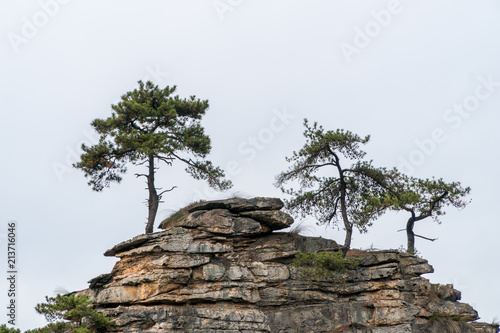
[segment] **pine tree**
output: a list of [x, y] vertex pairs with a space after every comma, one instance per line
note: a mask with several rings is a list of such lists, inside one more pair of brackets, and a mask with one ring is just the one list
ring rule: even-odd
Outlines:
[[104, 332], [111, 326], [111, 322], [102, 314], [95, 310], [87, 296], [76, 297], [73, 295], [64, 296], [58, 295], [55, 297], [46, 297], [46, 303], [37, 304], [35, 308], [36, 312], [45, 316], [46, 320], [50, 322], [48, 325], [42, 328], [27, 331], [24, 333], [93, 333]]
[[80, 169], [90, 178], [88, 184], [96, 191], [100, 191], [109, 186], [111, 182], [118, 182], [122, 180], [121, 175], [127, 171], [126, 164], [131, 163], [135, 165], [146, 165], [147, 173], [137, 173], [136, 177], [145, 177], [148, 190], [148, 214], [146, 233], [152, 233], [159, 204], [163, 194], [172, 190], [177, 186], [162, 191], [156, 187], [155, 173], [157, 163], [162, 162], [171, 166], [174, 162], [179, 161], [187, 165], [186, 172], [196, 179], [206, 180], [211, 187], [222, 190], [230, 188], [232, 183], [224, 178], [224, 172], [205, 159], [211, 148], [211, 142], [200, 122], [209, 105], [207, 100], [200, 100], [192, 96], [188, 99], [182, 99], [172, 94], [176, 91], [176, 86], [161, 89], [149, 81], [145, 83], [139, 81], [139, 88], [123, 95], [120, 102], [112, 107], [112, 116], [106, 119], [95, 119], [91, 124], [100, 135], [99, 143], [89, 147], [82, 145], [83, 153], [80, 161], [73, 166]]
[[[346, 233], [343, 254], [345, 256], [351, 245], [353, 226], [357, 227], [361, 232], [365, 232], [370, 224], [388, 208], [381, 200], [372, 200], [382, 194], [383, 189], [380, 184], [384, 175], [380, 170], [372, 166], [371, 162], [362, 160], [366, 153], [360, 149], [360, 145], [365, 144], [369, 141], [369, 136], [361, 137], [349, 131], [340, 130], [332, 131], [326, 131], [316, 123], [310, 126], [307, 119], [304, 120], [306, 142], [303, 148], [285, 160], [292, 164], [287, 171], [280, 173], [276, 178], [276, 186], [281, 188], [283, 192], [292, 196], [286, 203], [286, 208], [296, 215], [302, 216], [313, 215], [322, 224], [328, 224], [335, 226], [339, 220], [343, 222]], [[283, 188], [284, 183], [297, 180], [300, 186], [298, 190]], [[349, 161], [353, 161], [352, 165], [345, 166]]]

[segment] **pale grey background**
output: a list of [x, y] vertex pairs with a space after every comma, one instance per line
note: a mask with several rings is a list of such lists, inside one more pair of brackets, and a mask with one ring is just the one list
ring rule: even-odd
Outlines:
[[[434, 243], [417, 239], [417, 247], [437, 272], [426, 276], [433, 282], [452, 283], [463, 293], [463, 300], [472, 304], [486, 322], [500, 315], [498, 231], [498, 161], [500, 84], [492, 84], [489, 95], [480, 80], [500, 81], [500, 3], [496, 0], [395, 2], [385, 1], [198, 0], [184, 1], [58, 1], [59, 8], [44, 6], [53, 14], [45, 23], [42, 5], [37, 0], [0, 2], [1, 105], [2, 127], [0, 132], [1, 180], [1, 237], [5, 237], [7, 221], [16, 220], [19, 225], [19, 327], [23, 329], [44, 326], [45, 321], [32, 308], [59, 287], [69, 290], [85, 289], [90, 278], [110, 271], [116, 259], [101, 256], [109, 247], [143, 232], [146, 215], [144, 183], [129, 173], [122, 182], [101, 193], [92, 192], [80, 171], [70, 169], [81, 143], [88, 140], [91, 120], [110, 116], [110, 107], [122, 94], [137, 87], [136, 81], [150, 79], [163, 86], [177, 84], [180, 96], [196, 95], [211, 102], [203, 123], [213, 142], [212, 161], [230, 170], [235, 192], [248, 196], [282, 196], [273, 186], [274, 176], [288, 166], [283, 158], [302, 146], [303, 117], [322, 123], [326, 129], [344, 128], [373, 138], [365, 148], [375, 164], [388, 167], [401, 166], [402, 159], [414, 158], [413, 175], [421, 177], [437, 176], [472, 187], [472, 204], [461, 212], [451, 209], [440, 226], [427, 219], [416, 224], [416, 233], [440, 239]], [[229, 194], [214, 194], [202, 183], [188, 178], [179, 166], [161, 169], [157, 184], [166, 187], [177, 185], [178, 189], [165, 196], [157, 221], [194, 199], [222, 197]], [[407, 216], [402, 214], [383, 216], [366, 235], [354, 234], [353, 247], [397, 248], [406, 243], [402, 232]], [[343, 230], [318, 227], [310, 220], [308, 233], [343, 241]], [[459, 116], [447, 110], [457, 105], [479, 101], [473, 112]], [[344, 56], [341, 47], [358, 43], [359, 49], [350, 57]], [[6, 280], [0, 279], [1, 305], [6, 305]], [[367, 28], [372, 36], [360, 46], [359, 31]], [[436, 128], [443, 133], [438, 143], [428, 144]], [[36, 33], [26, 28], [35, 19], [40, 27]], [[1, 249], [1, 271], [5, 270], [5, 249]], [[10, 41], [26, 38], [16, 49]], [[223, 4], [227, 11], [219, 13], [214, 6]], [[293, 115], [280, 120], [276, 113]], [[391, 18], [382, 14], [392, 8]], [[478, 91], [483, 100], [474, 99]], [[428, 145], [420, 149], [417, 141]], [[6, 320], [1, 310], [0, 323]]]

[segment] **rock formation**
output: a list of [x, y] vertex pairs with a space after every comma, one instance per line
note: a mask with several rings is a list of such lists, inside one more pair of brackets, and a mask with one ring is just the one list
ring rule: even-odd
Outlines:
[[120, 258], [111, 273], [101, 275], [89, 281], [91, 287], [76, 294], [88, 295], [100, 310], [114, 322], [114, 332], [265, 333], [370, 332], [374, 333], [409, 332], [470, 332], [497, 333], [497, 327], [477, 322], [478, 314], [470, 305], [458, 302], [461, 294], [450, 285], [432, 284], [420, 275], [433, 272], [433, 268], [423, 259], [393, 250], [370, 252], [355, 250], [348, 253], [349, 257], [360, 257], [359, 265], [343, 273], [343, 281], [317, 278], [305, 278], [299, 269], [291, 265], [296, 254], [303, 252], [337, 251], [342, 248], [334, 241], [322, 238], [304, 237], [296, 234], [271, 232], [291, 226], [293, 219], [281, 210], [283, 204], [279, 199], [265, 198], [233, 199], [198, 203], [188, 206], [161, 223], [163, 231], [139, 236], [119, 244], [104, 254]]

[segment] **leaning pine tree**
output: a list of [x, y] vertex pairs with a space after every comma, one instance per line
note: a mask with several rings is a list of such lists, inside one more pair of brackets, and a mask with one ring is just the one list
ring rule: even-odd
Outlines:
[[174, 189], [175, 187], [162, 191], [156, 187], [155, 178], [156, 164], [162, 162], [170, 166], [177, 160], [187, 165], [186, 171], [194, 178], [204, 180], [213, 188], [224, 190], [231, 187], [231, 182], [224, 179], [224, 172], [205, 158], [211, 149], [211, 142], [199, 122], [209, 106], [208, 101], [196, 99], [193, 95], [188, 100], [171, 95], [177, 90], [175, 86], [162, 89], [150, 82], [139, 82], [139, 88], [123, 95], [120, 102], [112, 107], [112, 116], [106, 119], [95, 119], [91, 124], [100, 135], [99, 143], [90, 147], [82, 145], [83, 153], [80, 161], [73, 166], [84, 171], [86, 177], [90, 178], [88, 184], [96, 191], [100, 191], [109, 186], [111, 182], [120, 182], [122, 173], [127, 171], [126, 164], [146, 165], [147, 173], [136, 173], [136, 177], [145, 177], [149, 196], [147, 201], [148, 213], [146, 233], [152, 233], [159, 204], [163, 194]]
[[385, 195], [381, 202], [379, 197], [375, 197], [371, 198], [375, 205], [380, 204], [389, 205], [391, 210], [400, 211], [406, 211], [410, 215], [406, 223], [407, 243], [407, 252], [411, 254], [415, 254], [415, 237], [433, 241], [437, 239], [425, 237], [414, 233], [414, 227], [416, 222], [432, 217], [435, 222], [441, 223], [440, 219], [445, 213], [445, 207], [450, 206], [460, 209], [465, 208], [469, 202], [466, 198], [470, 192], [470, 187], [462, 187], [461, 182], [446, 182], [442, 179], [422, 179], [408, 176], [399, 172], [396, 168], [389, 171], [383, 170], [384, 175], [382, 185]]
[[[291, 199], [286, 200], [286, 208], [293, 213], [302, 217], [313, 215], [322, 224], [328, 224], [335, 226], [339, 220], [343, 222], [346, 233], [343, 254], [345, 256], [350, 247], [354, 225], [362, 232], [381, 214], [388, 208], [381, 200], [375, 200], [383, 191], [382, 187], [384, 174], [380, 170], [373, 167], [370, 162], [362, 161], [366, 153], [358, 147], [369, 142], [369, 135], [364, 138], [345, 130], [326, 131], [315, 122], [311, 127], [306, 118], [304, 121], [306, 142], [303, 148], [285, 160], [292, 164], [287, 171], [280, 173], [276, 178], [276, 186], [281, 188], [284, 193], [291, 195]], [[301, 187], [297, 190], [284, 188], [283, 184], [297, 179]], [[353, 165], [345, 166], [350, 160]]]

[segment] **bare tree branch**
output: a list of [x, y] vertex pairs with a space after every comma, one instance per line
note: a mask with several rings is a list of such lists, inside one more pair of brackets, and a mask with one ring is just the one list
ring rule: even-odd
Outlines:
[[422, 238], [433, 242], [439, 238], [429, 238], [415, 234], [416, 237]]
[[162, 194], [167, 193], [165, 192], [169, 192], [175, 189], [176, 187], [177, 189], [177, 186], [173, 186], [173, 187], [167, 190], [165, 190], [159, 193], [158, 196], [159, 197], [161, 198]]

